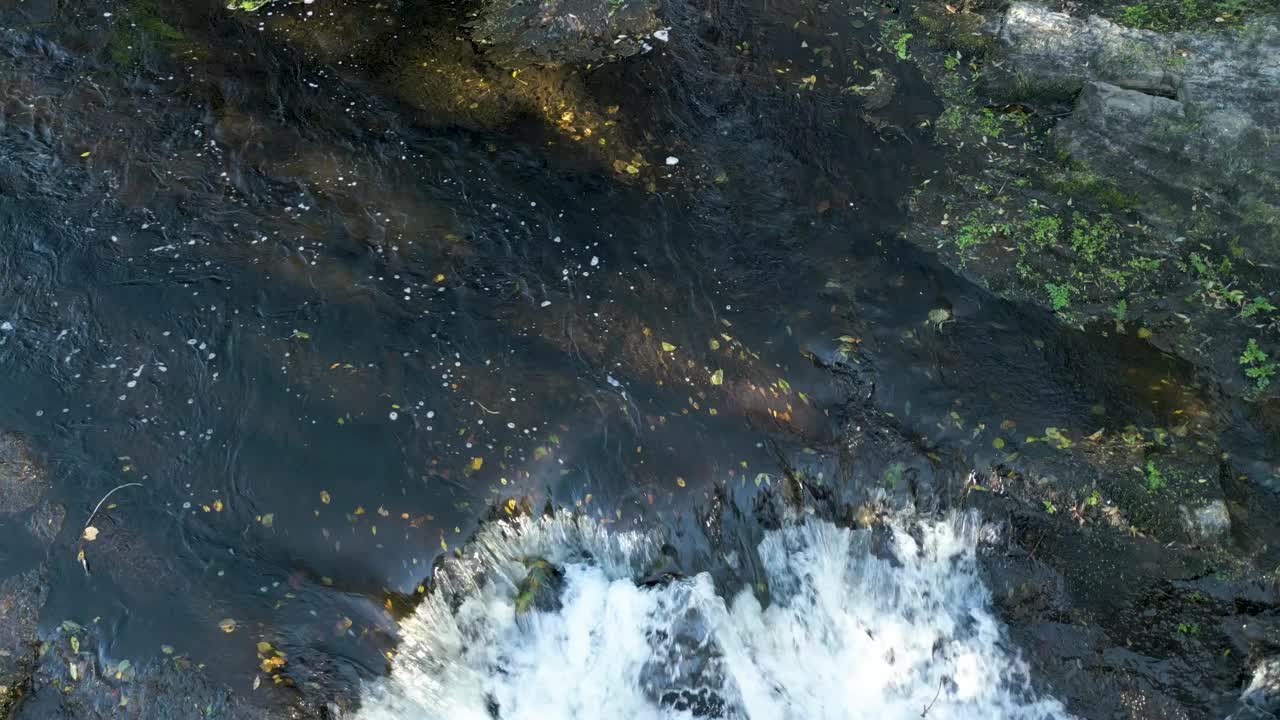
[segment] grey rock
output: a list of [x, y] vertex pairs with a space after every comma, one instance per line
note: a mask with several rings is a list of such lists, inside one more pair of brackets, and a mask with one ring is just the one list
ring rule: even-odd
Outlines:
[[17, 434], [0, 431], [0, 512], [20, 512], [33, 507], [43, 495], [48, 486], [47, 475], [41, 464], [33, 457], [25, 440]]
[[472, 39], [484, 46], [486, 57], [502, 67], [516, 67], [529, 64], [551, 66], [597, 63], [638, 54], [662, 42], [653, 36], [662, 29], [657, 0], [536, 0], [532, 2], [519, 2], [512, 0], [485, 0], [472, 27]]
[[1126, 28], [1096, 17], [1080, 19], [1030, 3], [1014, 3], [1007, 12], [998, 34], [986, 90], [1007, 100], [1075, 99], [1074, 112], [1055, 129], [1056, 143], [1073, 157], [1114, 178], [1144, 201], [1143, 212], [1156, 228], [1169, 223], [1167, 207], [1188, 207], [1193, 196], [1205, 197], [1240, 223], [1239, 240], [1251, 259], [1269, 265], [1280, 264], [1280, 51], [1280, 28], [1272, 18], [1229, 32], [1163, 34]]

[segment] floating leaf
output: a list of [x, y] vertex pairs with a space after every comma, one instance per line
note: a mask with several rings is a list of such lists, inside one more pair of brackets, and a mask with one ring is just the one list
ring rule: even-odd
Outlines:
[[86, 158], [90, 156], [91, 155], [91, 151], [85, 151], [80, 154], [81, 159], [82, 158]]
[[717, 386], [722, 385], [724, 380], [724, 373], [722, 369], [716, 369], [712, 374], [710, 380], [711, 384]]
[[681, 477], [676, 477], [676, 484], [682, 488], [686, 487], [686, 481]]
[[70, 644], [72, 649], [74, 653], [79, 653], [80, 649], [80, 645], [78, 637], [73, 635], [70, 639]]
[[267, 654], [271, 652], [273, 648], [269, 642], [263, 641], [259, 641], [256, 646], [258, 653], [263, 654]]
[[663, 341], [661, 345], [662, 350], [666, 352], [672, 352], [676, 350], [676, 346], [668, 342]]
[[99, 534], [99, 530], [93, 526], [87, 526], [82, 533], [82, 537], [87, 541], [91, 542], [96, 540]]
[[237, 629], [237, 624], [235, 620], [230, 618], [222, 619], [218, 624], [219, 628], [225, 633], [232, 633]]
[[215, 511], [219, 512], [223, 511], [224, 507], [224, 503], [220, 500], [215, 500], [212, 506]]
[[996, 437], [992, 443], [994, 448], [998, 450], [1005, 448], [1005, 442], [1003, 438]]
[[262, 515], [260, 519], [261, 524], [265, 527], [270, 528], [273, 526], [274, 520], [274, 513], [268, 513]]
[[322, 490], [320, 493], [320, 499], [322, 503], [328, 505], [331, 501], [331, 497], [328, 491]]
[[473, 457], [471, 461], [469, 466], [472, 471], [479, 471], [483, 466], [485, 460], [481, 457]]

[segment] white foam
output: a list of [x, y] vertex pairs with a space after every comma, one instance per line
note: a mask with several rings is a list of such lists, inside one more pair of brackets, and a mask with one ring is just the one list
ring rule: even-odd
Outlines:
[[[718, 595], [708, 574], [645, 588], [633, 581], [660, 555], [658, 539], [638, 533], [611, 533], [588, 521], [562, 516], [491, 527], [471, 546], [472, 553], [442, 577], [438, 590], [402, 626], [402, 643], [389, 677], [367, 686], [359, 717], [364, 720], [491, 720], [494, 707], [502, 720], [670, 720], [696, 717], [677, 697], [710, 699], [698, 708], [714, 717], [757, 720], [837, 720], [919, 718], [934, 720], [1044, 720], [1070, 717], [1060, 703], [1031, 691], [1026, 667], [1006, 643], [975, 565], [976, 523], [971, 516], [914, 524], [914, 534], [898, 526], [885, 533], [884, 551], [873, 553], [871, 531], [851, 531], [813, 520], [767, 534], [758, 551], [772, 602], [765, 608], [747, 587], [728, 600]], [[542, 557], [565, 568], [560, 611], [516, 614], [515, 595], [529, 557]]]

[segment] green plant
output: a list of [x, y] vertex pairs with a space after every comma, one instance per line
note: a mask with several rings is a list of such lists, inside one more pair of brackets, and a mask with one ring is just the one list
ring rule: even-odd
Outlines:
[[1048, 294], [1052, 310], [1059, 311], [1069, 306], [1072, 293], [1076, 290], [1069, 284], [1058, 284], [1049, 282], [1045, 283], [1044, 287]]
[[1073, 217], [1070, 242], [1072, 248], [1080, 258], [1089, 263], [1095, 263], [1119, 235], [1119, 229], [1110, 217], [1104, 216], [1092, 222], [1077, 212]]
[[1244, 367], [1245, 375], [1253, 381], [1255, 389], [1260, 392], [1266, 389], [1270, 384], [1277, 371], [1277, 363], [1268, 361], [1269, 357], [1258, 345], [1256, 339], [1250, 338], [1247, 343], [1246, 347], [1239, 359], [1239, 364]]
[[1029, 234], [1030, 241], [1039, 249], [1046, 248], [1057, 243], [1061, 227], [1061, 222], [1056, 216], [1044, 215], [1042, 216], [1035, 216], [1025, 222], [1024, 225]]
[[1195, 622], [1190, 623], [1182, 622], [1177, 625], [1177, 629], [1179, 633], [1189, 635], [1197, 635], [1200, 631], [1200, 626]]
[[944, 68], [949, 71], [954, 71], [959, 67], [960, 63], [959, 57], [954, 55], [949, 55], [944, 58]]
[[1056, 513], [1057, 509], [1053, 502], [1049, 500], [1043, 500], [1042, 503], [1044, 508], [1047, 513], [1052, 514]]
[[1122, 322], [1125, 320], [1127, 313], [1127, 302], [1125, 299], [1121, 299], [1111, 306], [1110, 310], [1117, 322]]
[[1262, 312], [1272, 312], [1276, 310], [1274, 306], [1264, 298], [1259, 296], [1254, 298], [1243, 306], [1240, 313], [1240, 317], [1245, 318], [1249, 318]]
[[1154, 460], [1148, 459], [1146, 465], [1145, 476], [1146, 486], [1149, 492], [1154, 492], [1160, 490], [1166, 485], [1166, 481], [1162, 473], [1155, 465]]

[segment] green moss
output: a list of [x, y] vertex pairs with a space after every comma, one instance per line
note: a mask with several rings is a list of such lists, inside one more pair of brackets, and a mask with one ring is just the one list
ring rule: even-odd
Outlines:
[[108, 56], [114, 64], [122, 66], [132, 65], [141, 55], [157, 45], [182, 41], [186, 38], [183, 33], [165, 20], [161, 15], [161, 5], [155, 0], [133, 0], [119, 9], [117, 21], [113, 25], [113, 32], [108, 42], [107, 49]]
[[1121, 24], [1136, 28], [1163, 32], [1239, 26], [1247, 17], [1267, 10], [1268, 0], [1144, 0], [1136, 3], [1121, 6], [1113, 19]]

